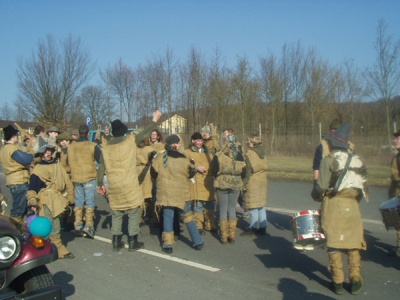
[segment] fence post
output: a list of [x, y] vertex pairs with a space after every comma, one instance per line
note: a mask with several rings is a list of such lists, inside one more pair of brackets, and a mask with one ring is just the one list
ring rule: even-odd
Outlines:
[[323, 139], [322, 138], [322, 127], [321, 122], [318, 123], [319, 129], [319, 140]]

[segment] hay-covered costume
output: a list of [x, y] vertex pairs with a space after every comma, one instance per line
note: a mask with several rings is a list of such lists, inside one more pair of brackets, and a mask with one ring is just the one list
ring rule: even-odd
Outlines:
[[245, 164], [243, 156], [241, 152], [237, 147], [236, 138], [233, 134], [227, 137], [228, 140], [223, 149], [216, 154], [213, 159], [211, 165], [212, 173], [215, 179], [214, 186], [215, 186], [218, 200], [219, 222], [221, 238], [220, 240], [222, 244], [230, 243], [234, 243], [236, 238], [236, 227], [237, 223], [236, 212], [236, 206], [240, 193], [243, 189], [243, 179], [245, 176]]

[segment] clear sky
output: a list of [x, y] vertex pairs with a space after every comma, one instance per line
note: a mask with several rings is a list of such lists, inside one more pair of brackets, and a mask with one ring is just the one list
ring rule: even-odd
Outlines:
[[393, 35], [396, 39], [400, 39], [400, 0], [394, 0], [204, 0], [145, 0], [141, 1], [127, 0], [0, 0], [0, 106], [9, 101], [11, 106], [17, 97], [17, 81], [16, 74], [18, 58], [28, 59], [36, 49], [39, 39], [45, 39], [47, 33], [62, 41], [71, 33], [73, 37], [81, 39], [100, 69], [116, 63], [120, 57], [127, 64], [134, 68], [155, 56], [163, 56], [168, 48], [173, 52], [175, 59], [186, 60], [191, 47], [195, 47], [207, 58], [212, 56], [217, 47], [232, 68], [238, 56], [246, 56], [253, 66], [257, 66], [259, 57], [272, 53], [280, 55], [282, 46], [286, 43], [294, 44], [299, 41], [304, 48], [314, 47], [320, 56], [332, 64], [339, 64], [346, 59], [353, 59], [357, 67], [371, 66], [375, 59], [374, 43], [378, 21], [381, 17], [388, 24], [388, 33]]

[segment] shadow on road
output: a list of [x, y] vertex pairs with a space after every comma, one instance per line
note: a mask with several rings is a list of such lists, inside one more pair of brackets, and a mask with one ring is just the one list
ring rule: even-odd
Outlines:
[[53, 277], [55, 284], [60, 285], [62, 288], [63, 295], [65, 298], [69, 296], [71, 296], [75, 294], [75, 286], [69, 283], [73, 280], [73, 275], [70, 274], [64, 271], [61, 271], [54, 274], [53, 273]]
[[[259, 237], [255, 238], [254, 241], [258, 248], [265, 250], [269, 250], [269, 253], [255, 256], [263, 263], [266, 268], [290, 269], [292, 271], [302, 273], [310, 280], [314, 280], [324, 287], [329, 288], [330, 284], [330, 274], [326, 266], [321, 264], [307, 255], [305, 253], [294, 248], [292, 242], [285, 238], [280, 236], [274, 236], [267, 232], [267, 236]], [[268, 212], [268, 226], [272, 225], [279, 230], [286, 230], [291, 231], [291, 216], [274, 212]], [[281, 281], [282, 287], [283, 288], [289, 283], [288, 279]], [[298, 289], [306, 289], [303, 287], [299, 287], [300, 283], [295, 282]]]
[[[363, 261], [370, 261], [383, 266], [387, 268], [392, 268], [400, 270], [400, 258], [393, 256], [389, 256], [388, 254], [395, 249], [394, 245], [389, 245], [380, 241], [380, 239], [372, 235], [371, 231], [364, 230], [364, 236], [367, 243], [367, 250], [361, 252], [361, 256]], [[396, 233], [393, 229], [393, 242], [396, 243]]]
[[293, 279], [287, 278], [282, 278], [279, 280], [278, 289], [281, 293], [282, 291], [282, 298], [283, 300], [300, 299], [308, 299], [310, 298], [323, 300], [336, 299], [319, 293], [312, 292], [308, 292], [306, 286], [301, 283], [300, 283]]

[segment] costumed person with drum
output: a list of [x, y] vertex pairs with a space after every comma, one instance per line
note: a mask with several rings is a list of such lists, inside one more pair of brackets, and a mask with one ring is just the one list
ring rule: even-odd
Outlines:
[[211, 163], [211, 171], [215, 179], [214, 184], [218, 200], [219, 223], [220, 229], [220, 243], [225, 244], [229, 243], [231, 244], [235, 243], [236, 235], [236, 227], [237, 223], [236, 212], [236, 206], [240, 193], [243, 189], [243, 179], [245, 176], [245, 169], [246, 165], [242, 154], [237, 147], [236, 135], [230, 134], [226, 136], [227, 141], [222, 150], [217, 152]]
[[[398, 197], [400, 194], [400, 130], [399, 130], [393, 134], [394, 138], [393, 139], [397, 153], [393, 158], [391, 164], [391, 182], [388, 194], [389, 198]], [[393, 251], [388, 254], [391, 256], [395, 256], [400, 257], [400, 226], [396, 226], [395, 228], [397, 232], [397, 248]], [[399, 217], [400, 212], [397, 210], [397, 221]]]
[[261, 138], [255, 135], [250, 135], [247, 142], [249, 149], [246, 154], [245, 158], [246, 168], [246, 176], [243, 181], [245, 186], [246, 196], [245, 207], [250, 213], [250, 225], [245, 231], [240, 234], [240, 236], [252, 236], [256, 234], [266, 235], [267, 221], [266, 207], [267, 201], [267, 160], [264, 148], [262, 146], [262, 142]]
[[64, 168], [58, 160], [52, 157], [56, 147], [50, 144], [46, 144], [39, 147], [36, 155], [40, 156], [41, 160], [34, 168], [30, 177], [29, 188], [27, 194], [28, 206], [32, 207], [36, 213], [49, 219], [52, 224], [52, 229], [49, 236], [50, 241], [55, 244], [58, 250], [58, 257], [71, 259], [75, 257], [63, 244], [60, 236], [61, 226], [60, 218], [69, 204], [74, 202], [73, 185], [69, 177]]
[[322, 201], [321, 210], [321, 222], [327, 242], [330, 271], [332, 275], [333, 289], [336, 294], [343, 294], [343, 283], [345, 279], [342, 260], [342, 253], [346, 254], [348, 259], [349, 275], [351, 282], [351, 294], [358, 294], [362, 286], [360, 250], [366, 250], [366, 244], [364, 237], [363, 226], [359, 206], [359, 202], [363, 197], [368, 201], [367, 172], [366, 167], [363, 161], [356, 155], [350, 154], [348, 140], [350, 127], [346, 122], [334, 132], [329, 134], [325, 138], [329, 143], [331, 151], [330, 155], [322, 159], [320, 169], [319, 177], [311, 195], [315, 201]]
[[156, 178], [157, 200], [156, 205], [162, 207], [163, 217], [162, 251], [169, 254], [173, 252], [174, 236], [173, 222], [177, 207], [181, 212], [181, 216], [186, 226], [191, 238], [194, 250], [200, 250], [204, 247], [204, 242], [197, 228], [193, 210], [194, 205], [194, 201], [190, 201], [189, 180], [195, 175], [195, 171], [185, 155], [179, 151], [181, 145], [179, 136], [174, 134], [167, 137], [165, 141], [165, 150], [158, 153], [153, 160], [151, 171], [153, 178]]

